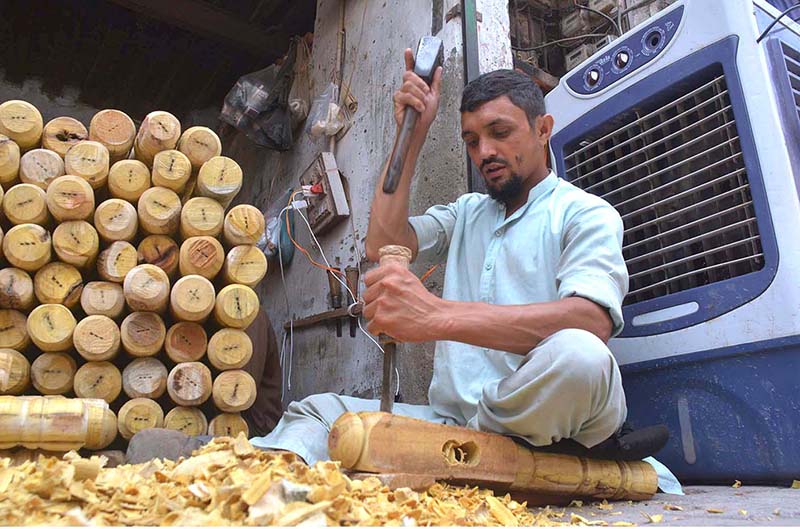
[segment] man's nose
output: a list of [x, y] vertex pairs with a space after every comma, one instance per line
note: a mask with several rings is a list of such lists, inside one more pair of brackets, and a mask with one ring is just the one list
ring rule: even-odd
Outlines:
[[493, 158], [497, 156], [497, 151], [493, 142], [489, 140], [481, 140], [479, 143], [477, 153], [479, 160], [482, 164], [485, 160]]

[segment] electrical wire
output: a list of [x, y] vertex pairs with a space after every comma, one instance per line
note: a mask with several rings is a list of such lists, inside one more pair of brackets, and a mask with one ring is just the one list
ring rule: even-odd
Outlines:
[[622, 32], [620, 27], [615, 20], [605, 13], [596, 9], [585, 6], [579, 4], [577, 0], [573, 0], [573, 4], [576, 8], [590, 12], [601, 16], [606, 19], [610, 22], [617, 32], [618, 37], [622, 35]]
[[554, 45], [562, 42], [566, 42], [576, 40], [593, 37], [604, 37], [608, 34], [600, 33], [591, 33], [589, 34], [585, 34], [572, 37], [568, 37], [545, 43], [537, 46], [526, 48], [512, 47], [513, 50], [518, 51], [526, 52], [530, 51], [534, 51]]
[[[287, 332], [284, 328], [280, 358], [282, 373], [282, 388], [281, 400], [284, 399], [286, 390], [291, 390], [291, 377], [293, 358], [293, 315], [288, 294], [288, 287], [285, 279], [282, 252], [282, 248], [280, 242], [280, 221], [277, 226], [279, 231], [278, 242], [279, 264], [285, 299], [287, 312], [287, 318], [289, 322], [289, 349], [288, 372], [287, 371], [286, 353], [285, 349]], [[278, 220], [286, 211], [287, 227], [287, 233], [289, 224], [288, 219], [288, 210], [291, 209], [288, 205], [278, 213]]]
[[777, 18], [772, 21], [756, 40], [756, 43], [760, 43], [761, 41], [771, 30], [784, 16], [795, 9], [800, 8], [800, 2], [784, 10]]

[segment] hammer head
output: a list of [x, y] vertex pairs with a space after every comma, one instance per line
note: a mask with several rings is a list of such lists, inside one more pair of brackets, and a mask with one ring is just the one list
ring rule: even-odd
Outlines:
[[414, 73], [423, 79], [429, 85], [432, 83], [434, 74], [437, 68], [443, 64], [443, 43], [441, 39], [431, 36], [425, 36], [420, 39], [415, 57]]

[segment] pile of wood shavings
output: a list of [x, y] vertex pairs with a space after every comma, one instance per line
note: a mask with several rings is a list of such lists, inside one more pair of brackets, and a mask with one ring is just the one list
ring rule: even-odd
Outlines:
[[238, 438], [218, 438], [194, 453], [192, 457], [178, 462], [155, 460], [145, 464], [104, 468], [105, 457], [82, 458], [71, 452], [62, 459], [43, 456], [14, 467], [10, 458], [0, 459], [0, 525], [175, 525], [179, 526], [246, 525], [373, 525], [549, 526], [570, 524], [559, 520], [565, 513], [542, 509], [532, 512], [525, 505], [504, 497], [495, 497], [490, 490], [454, 487], [438, 483], [423, 494], [407, 489], [389, 490], [376, 479], [352, 480], [342, 473], [336, 462], [320, 462], [310, 468], [289, 453], [267, 452], [254, 448], [241, 433]]

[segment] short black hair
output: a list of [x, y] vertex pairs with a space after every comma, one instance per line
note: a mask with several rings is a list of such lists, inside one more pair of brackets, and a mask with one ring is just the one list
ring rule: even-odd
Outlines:
[[460, 108], [461, 112], [473, 112], [483, 104], [503, 96], [507, 96], [513, 104], [521, 109], [526, 113], [529, 123], [533, 126], [537, 117], [545, 114], [544, 96], [538, 85], [529, 76], [514, 70], [502, 69], [483, 74], [469, 83], [464, 89]]

